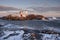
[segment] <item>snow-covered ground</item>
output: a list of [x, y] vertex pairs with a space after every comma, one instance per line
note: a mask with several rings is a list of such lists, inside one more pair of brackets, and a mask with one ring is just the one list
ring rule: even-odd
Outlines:
[[[60, 28], [57, 27], [50, 27], [48, 23], [45, 24], [46, 21], [45, 22], [42, 22], [42, 21], [39, 22], [39, 21], [36, 20], [36, 21], [28, 21], [28, 23], [27, 23], [27, 21], [24, 21], [24, 23], [21, 23], [26, 25], [21, 26], [20, 25], [12, 24], [11, 23], [6, 24], [6, 23], [3, 22], [0, 22], [0, 24], [2, 24], [3, 26], [0, 28], [0, 29], [2, 32], [0, 32], [0, 35], [2, 35], [2, 36], [0, 36], [0, 40], [60, 40]], [[41, 29], [41, 27], [44, 29], [44, 31], [46, 30], [52, 30], [45, 33], [44, 32], [42, 32], [42, 30], [40, 30]], [[30, 26], [31, 24], [33, 24], [32, 26]], [[50, 34], [48, 32], [51, 32]], [[35, 24], [32, 23], [34, 22]], [[43, 24], [41, 25], [41, 23]], [[26, 24], [28, 24], [27, 26]], [[35, 26], [34, 28], [33, 26]], [[25, 23], [26, 22], [26, 24]], [[37, 24], [37, 23], [39, 23]], [[40, 24], [38, 25], [38, 24]], [[30, 25], [28, 26], [28, 25]], [[1, 28], [3, 28], [1, 29]], [[17, 29], [19, 29], [17, 30]], [[54, 33], [54, 32], [56, 32]], [[7, 21], [6, 22], [7, 22]], [[11, 21], [10, 22], [11, 22]], [[14, 22], [15, 22], [15, 21]], [[21, 22], [21, 21], [20, 22]], [[55, 22], [56, 23], [56, 22]], [[60, 23], [60, 22], [59, 23]], [[57, 23], [58, 24], [58, 23]], [[48, 25], [47, 24], [48, 24]], [[54, 24], [53, 24], [54, 25]], [[38, 27], [39, 26], [39, 27]], [[2, 34], [3, 34], [3, 35]]]
[[[15, 29], [20, 28], [20, 30], [17, 30], [13, 31], [7, 30], [3, 31], [4, 35], [0, 37], [0, 40], [60, 40], [60, 34], [54, 34], [44, 33], [38, 32], [40, 30], [36, 30], [38, 31], [36, 32], [35, 28], [33, 31], [32, 29], [34, 28], [25, 27], [25, 30], [24, 28], [23, 30], [24, 27], [21, 27], [17, 25], [12, 24], [8, 24], [3, 27], [5, 28], [11, 28], [9, 29], [13, 28], [17, 28]], [[43, 29], [45, 29], [53, 30], [56, 31], [54, 30], [58, 31], [59, 32], [58, 30], [60, 29], [57, 30], [56, 28], [51, 27], [47, 27]], [[33, 32], [33, 36], [32, 34]], [[26, 29], [27, 28], [29, 29]], [[51, 28], [52, 28], [53, 29], [51, 29]], [[0, 33], [0, 35], [1, 35], [1, 34]], [[35, 35], [36, 35], [36, 36], [35, 37]]]
[[[26, 40], [31, 40], [31, 37], [34, 39], [38, 40], [42, 39], [43, 40], [60, 40], [60, 36], [57, 34], [48, 34], [40, 33], [40, 35], [43, 35], [41, 37], [37, 39], [37, 38], [32, 37], [31, 34], [32, 33], [23, 34], [26, 33], [22, 30], [18, 31], [14, 31], [16, 32], [12, 31], [4, 31], [5, 35], [1, 37], [0, 36], [0, 40], [23, 40], [28, 39]], [[19, 33], [18, 35], [14, 35], [15, 32], [16, 34]], [[12, 36], [12, 34], [13, 34], [13, 35]], [[23, 36], [24, 36], [24, 37], [23, 38]], [[38, 35], [38, 37], [39, 37], [39, 36]]]
[[[16, 33], [19, 33], [19, 35], [16, 36], [16, 35], [13, 34], [14, 33], [14, 31], [4, 31], [5, 35], [1, 37], [0, 40], [23, 40], [22, 36], [24, 34], [24, 31], [22, 30], [21, 31], [16, 31]], [[11, 36], [7, 38], [7, 36], [9, 36], [10, 34], [13, 34], [14, 36]], [[6, 39], [7, 38], [7, 39]]]

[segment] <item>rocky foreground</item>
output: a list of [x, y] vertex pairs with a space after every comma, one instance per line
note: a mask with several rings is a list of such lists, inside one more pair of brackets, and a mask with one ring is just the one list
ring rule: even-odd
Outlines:
[[[54, 33], [50, 32], [50, 34], [48, 30], [47, 33], [44, 29], [45, 32], [41, 31], [43, 32], [41, 32], [37, 30], [28, 30], [30, 29], [26, 30], [22, 29], [18, 31], [3, 31], [0, 35], [0, 40], [60, 40], [60, 34], [56, 33], [56, 34], [53, 32]], [[2, 35], [2, 36], [1, 37], [1, 35]]]
[[[31, 27], [29, 28], [29, 27], [27, 27], [25, 28], [25, 27], [18, 27], [18, 25], [16, 25], [15, 26], [11, 24], [7, 25], [4, 26], [2, 25], [0, 26], [0, 40], [60, 40], [60, 32], [54, 31], [53, 30], [49, 30], [49, 29], [42, 29], [42, 30], [38, 30], [38, 29], [32, 28]], [[15, 27], [16, 26], [16, 27]]]

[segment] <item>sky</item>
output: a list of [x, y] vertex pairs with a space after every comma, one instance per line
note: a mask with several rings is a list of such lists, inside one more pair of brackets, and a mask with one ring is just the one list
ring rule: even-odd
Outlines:
[[0, 0], [0, 5], [11, 6], [11, 7], [22, 8], [33, 7], [37, 7], [35, 6], [40, 7], [60, 7], [60, 0]]
[[[38, 13], [44, 15], [45, 16], [46, 15], [46, 16], [60, 16], [60, 0], [0, 0], [0, 6], [9, 6], [9, 7], [15, 7], [15, 8], [19, 8], [20, 10], [21, 8], [24, 9], [24, 8], [30, 8], [30, 7], [37, 8], [37, 7], [47, 7], [48, 8], [48, 7], [57, 7], [57, 9], [56, 10], [59, 10], [59, 11], [54, 11], [55, 9], [53, 8], [53, 11], [51, 9], [49, 9], [51, 11], [43, 12], [43, 13]], [[3, 15], [2, 13], [0, 13], [0, 16]], [[6, 15], [5, 13], [4, 14]], [[39, 8], [38, 8], [39, 9]], [[44, 10], [44, 9], [43, 9]], [[39, 10], [40, 11], [40, 10]], [[37, 13], [36, 13], [37, 14]]]

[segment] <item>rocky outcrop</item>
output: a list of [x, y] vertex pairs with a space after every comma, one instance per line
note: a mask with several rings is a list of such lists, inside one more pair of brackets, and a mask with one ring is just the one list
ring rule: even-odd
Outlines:
[[36, 16], [33, 14], [28, 15], [26, 16], [26, 20], [31, 20], [36, 19]]
[[2, 19], [11, 20], [19, 20], [19, 18], [20, 17], [16, 16], [9, 15], [7, 16], [2, 17]]
[[10, 15], [2, 17], [2, 19], [11, 20], [39, 20], [48, 19], [42, 15], [37, 15], [31, 14], [29, 15], [25, 16], [27, 17], [22, 17], [14, 16]]

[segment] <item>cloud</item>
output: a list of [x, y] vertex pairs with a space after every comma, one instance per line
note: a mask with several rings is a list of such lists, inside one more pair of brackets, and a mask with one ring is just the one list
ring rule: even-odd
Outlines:
[[39, 13], [50, 11], [60, 11], [60, 7], [30, 7], [27, 9], [31, 9], [37, 12], [41, 12]]
[[14, 10], [18, 10], [20, 9], [12, 7], [4, 6], [0, 6], [0, 11], [5, 11]]
[[[28, 9], [32, 9], [34, 12], [31, 12], [35, 14], [40, 14], [45, 16], [50, 16], [51, 17], [51, 16], [60, 17], [60, 7], [30, 7]], [[34, 12], [35, 12], [35, 13]]]

